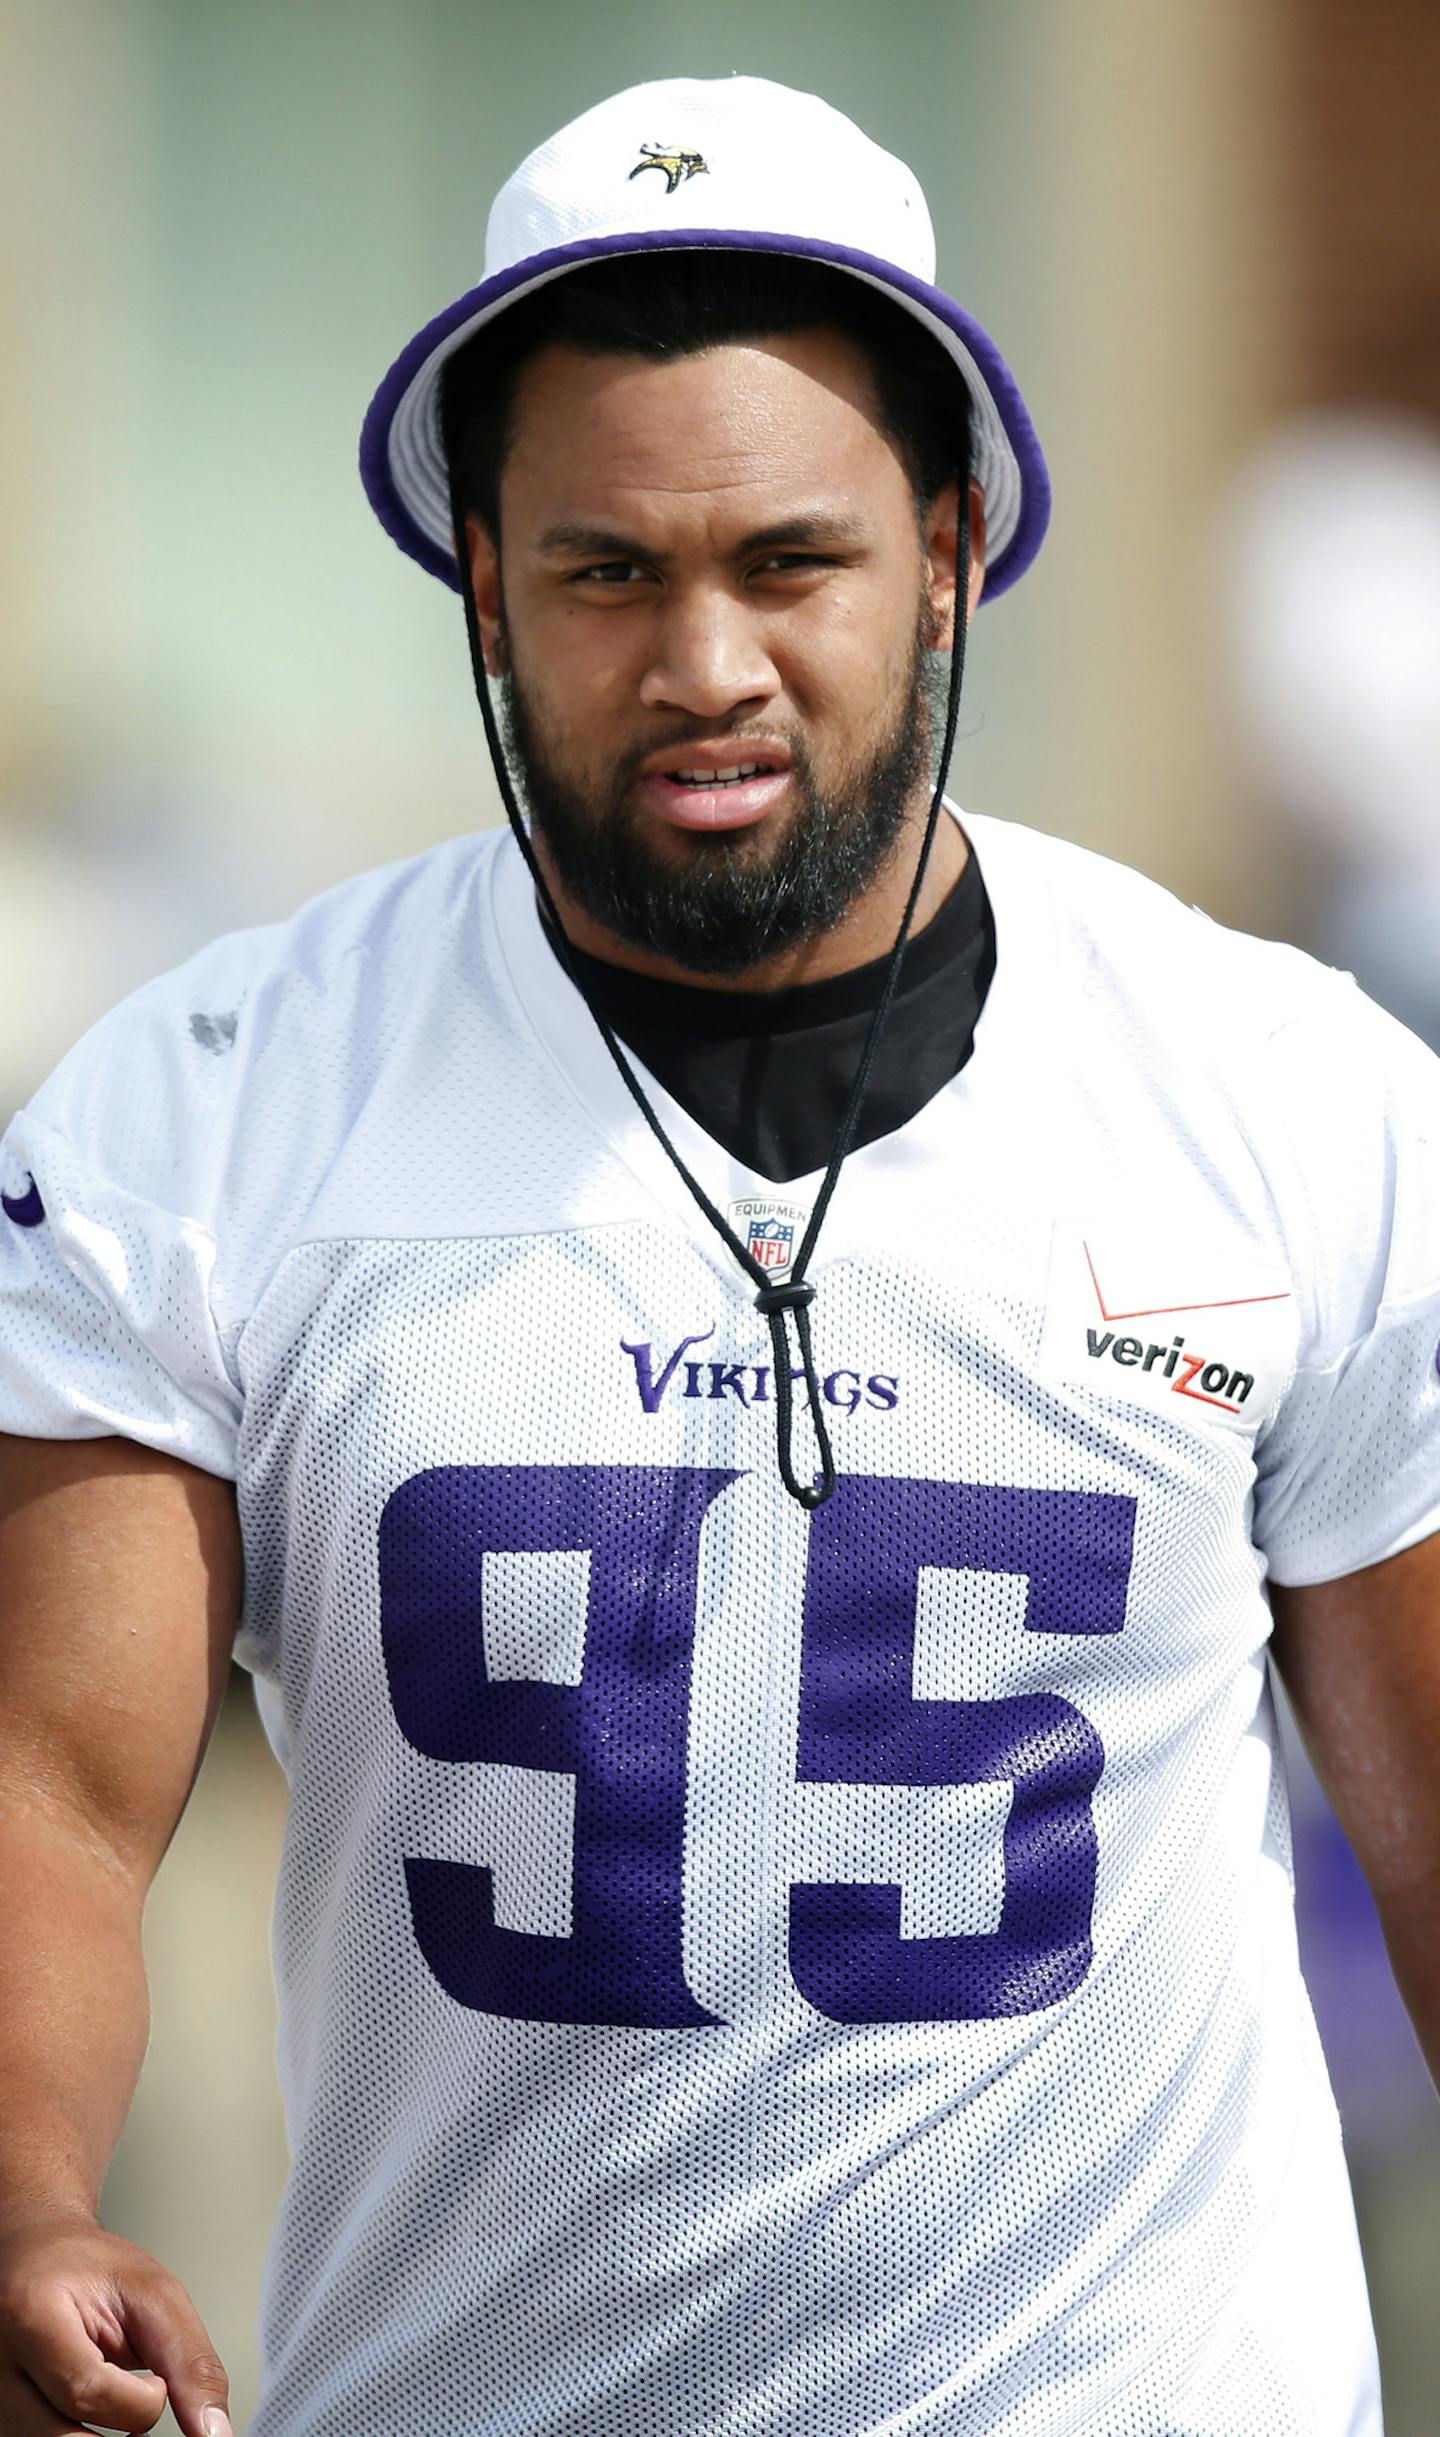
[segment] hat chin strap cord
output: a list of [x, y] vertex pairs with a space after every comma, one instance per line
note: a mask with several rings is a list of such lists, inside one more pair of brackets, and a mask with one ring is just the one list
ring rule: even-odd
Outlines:
[[[817, 1289], [805, 1276], [844, 1161], [851, 1148], [884, 1026], [895, 994], [904, 953], [934, 839], [957, 728], [968, 622], [969, 538], [969, 437], [958, 467], [957, 577], [945, 727], [938, 768], [915, 874], [830, 1159], [789, 1277], [777, 1284], [726, 1221], [667, 1137], [625, 1052], [603, 1012], [590, 1002], [570, 951], [570, 943], [517, 802], [491, 695], [465, 543], [465, 511], [454, 469], [449, 474], [451, 512], [474, 682], [495, 774], [509, 823], [547, 916], [571, 980], [586, 1003], [625, 1086], [649, 1129], [705, 1216], [757, 1289], [754, 1302], [770, 1328], [775, 1376], [778, 1465], [786, 1490], [804, 1509], [815, 1509], [831, 1496], [837, 1477], [812, 1348], [810, 1311]], [[820, 1471], [811, 1481], [800, 1480], [795, 1471], [791, 1349], [786, 1334], [787, 1314], [793, 1325]]]

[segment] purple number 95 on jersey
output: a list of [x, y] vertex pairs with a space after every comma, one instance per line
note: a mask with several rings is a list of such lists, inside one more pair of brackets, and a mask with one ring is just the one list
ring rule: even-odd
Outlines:
[[[458, 2003], [520, 2019], [678, 2027], [715, 2022], [687, 1985], [682, 1960], [682, 1896], [689, 1708], [701, 1531], [710, 1505], [738, 1475], [721, 1469], [621, 1466], [438, 1467], [407, 1480], [386, 1503], [378, 1534], [383, 1647], [397, 1723], [430, 1759], [565, 1771], [574, 1781], [573, 1912], [570, 1934], [558, 1937], [497, 1926], [490, 1868], [415, 1856], [404, 1862], [415, 1934], [429, 1969]], [[902, 1936], [900, 1884], [794, 1884], [789, 1891], [789, 1966], [797, 1988], [824, 2015], [845, 2022], [995, 2018], [1032, 2012], [1068, 1996], [1088, 1972], [1097, 1855], [1091, 1801], [1105, 1758], [1098, 1733], [1078, 1708], [1053, 1691], [983, 1701], [916, 1699], [913, 1688], [916, 1605], [922, 1568], [961, 1568], [1026, 1577], [1026, 1632], [1064, 1636], [1120, 1632], [1131, 1565], [1135, 1502], [1128, 1497], [857, 1476], [809, 1520], [797, 1744], [799, 1779], [861, 1785], [1010, 1784], [1001, 1915], [992, 1932], [933, 1937]], [[491, 1680], [478, 1621], [486, 1554], [583, 1551], [588, 1562], [583, 1659], [574, 1682]]]

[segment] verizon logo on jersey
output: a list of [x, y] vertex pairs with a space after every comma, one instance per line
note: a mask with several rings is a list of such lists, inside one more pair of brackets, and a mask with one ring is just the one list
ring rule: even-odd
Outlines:
[[1138, 1365], [1147, 1373], [1157, 1361], [1162, 1363], [1161, 1375], [1171, 1382], [1172, 1392], [1219, 1406], [1224, 1410], [1237, 1413], [1256, 1387], [1254, 1374], [1233, 1368], [1223, 1359], [1213, 1360], [1186, 1352], [1183, 1335], [1173, 1337], [1169, 1349], [1157, 1344], [1142, 1345], [1141, 1339], [1098, 1331], [1090, 1326], [1086, 1331], [1088, 1354], [1098, 1361], [1108, 1353], [1116, 1363], [1128, 1368]]
[[1296, 1313], [1290, 1281], [1282, 1265], [1250, 1241], [1166, 1209], [1147, 1226], [1133, 1217], [1078, 1229], [1056, 1222], [1040, 1357], [1042, 1374], [1181, 1419], [1230, 1431], [1252, 1432], [1274, 1409], [1292, 1372], [1296, 1349]]

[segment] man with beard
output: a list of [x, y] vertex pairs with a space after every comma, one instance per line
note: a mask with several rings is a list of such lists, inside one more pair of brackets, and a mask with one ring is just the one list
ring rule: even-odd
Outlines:
[[1217, 929], [1130, 872], [943, 802], [968, 615], [1034, 558], [1048, 494], [1030, 422], [992, 341], [934, 282], [923, 201], [911, 175], [815, 99], [741, 78], [646, 87], [599, 105], [528, 158], [496, 200], [485, 278], [412, 341], [376, 393], [361, 458], [372, 502], [402, 547], [461, 591], [478, 697], [512, 827], [349, 882], [275, 929], [222, 941], [115, 1012], [14, 1123], [5, 1151], [0, 1812], [13, 1958], [0, 2056], [0, 2414], [18, 2432], [151, 2426], [167, 2396], [187, 2437], [213, 2437], [226, 2380], [184, 2290], [95, 2214], [143, 2044], [142, 1899], [193, 1781], [233, 1651], [292, 1785], [274, 1934], [293, 2163], [266, 2279], [261, 2437], [413, 2432], [980, 2437], [1357, 2437], [1380, 2428], [1373, 2347], [1335, 2116], [1298, 1972], [1266, 1650], [1273, 1644], [1374, 1887], [1421, 2040], [1440, 2062], [1434, 1743], [1440, 1728], [1440, 1079], [1419, 1044], [1309, 959]]

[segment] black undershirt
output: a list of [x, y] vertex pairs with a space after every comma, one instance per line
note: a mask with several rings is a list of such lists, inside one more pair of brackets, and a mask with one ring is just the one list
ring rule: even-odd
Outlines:
[[[871, 1016], [882, 989], [889, 957], [820, 981], [769, 992], [699, 988], [642, 975], [571, 947], [587, 999], [603, 1012], [618, 1037], [704, 1130], [746, 1166], [779, 1183], [825, 1168], [834, 1147]], [[960, 1071], [971, 1053], [974, 1029], [995, 969], [994, 917], [974, 855], [934, 918], [907, 943], [899, 982], [868, 1084], [854, 1148], [900, 1128]]]

